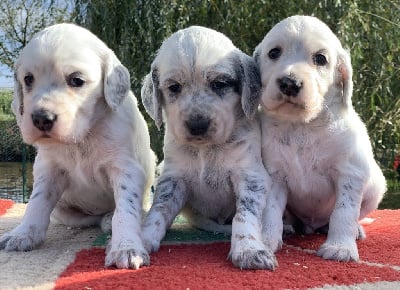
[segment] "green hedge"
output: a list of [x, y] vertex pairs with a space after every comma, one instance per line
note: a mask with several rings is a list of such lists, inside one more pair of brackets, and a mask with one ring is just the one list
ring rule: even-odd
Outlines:
[[0, 121], [3, 120], [9, 120], [13, 119], [13, 115], [11, 109], [11, 103], [13, 95], [12, 91], [10, 90], [0, 90]]
[[[233, 0], [176, 0], [170, 1], [156, 0], [152, 1], [138, 0], [79, 0], [74, 16], [75, 21], [91, 30], [111, 47], [131, 73], [133, 91], [139, 100], [142, 79], [149, 72], [151, 63], [163, 40], [176, 30], [193, 25], [203, 25], [225, 33], [240, 49], [251, 55], [255, 47], [274, 24], [287, 17], [296, 14], [314, 15], [326, 22], [342, 41], [344, 46], [350, 49], [354, 73], [354, 91], [353, 100], [356, 110], [367, 125], [375, 153], [383, 168], [390, 168], [393, 156], [398, 149], [400, 142], [400, 82], [398, 77], [400, 73], [400, 1], [388, 1], [353, 0], [345, 1], [305, 1], [282, 0], [278, 1], [254, 0], [237, 1]], [[158, 131], [151, 120], [148, 118], [153, 148], [161, 161], [162, 157], [162, 143], [163, 133]]]

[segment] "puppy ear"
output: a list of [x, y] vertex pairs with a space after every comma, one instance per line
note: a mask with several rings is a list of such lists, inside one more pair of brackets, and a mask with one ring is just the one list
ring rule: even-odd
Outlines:
[[261, 94], [261, 82], [259, 70], [254, 60], [250, 57], [242, 53], [241, 58], [241, 62], [239, 74], [241, 79], [241, 101], [243, 110], [247, 118], [253, 119], [258, 107]]
[[258, 45], [255, 49], [255, 50], [253, 54], [253, 58], [257, 67], [259, 68], [260, 66], [260, 54], [259, 47]]
[[154, 68], [149, 74], [144, 77], [141, 93], [142, 102], [147, 112], [150, 116], [155, 122], [158, 129], [160, 129], [162, 122], [162, 110], [161, 106], [162, 94], [159, 88], [159, 76], [157, 68]]
[[351, 98], [352, 98], [353, 83], [352, 78], [352, 68], [350, 56], [348, 52], [344, 50], [342, 50], [342, 51], [339, 55], [338, 59], [337, 68], [338, 81], [339, 85], [342, 89], [342, 101], [345, 106], [346, 107], [350, 107], [352, 104]]
[[17, 124], [19, 125], [21, 118], [24, 113], [23, 95], [23, 91], [22, 86], [18, 79], [17, 75], [18, 67], [20, 67], [16, 64], [15, 68], [14, 79], [14, 88], [13, 99], [11, 105], [11, 109], [15, 116], [16, 116]]
[[130, 89], [130, 76], [128, 70], [123, 66], [115, 55], [111, 50], [107, 56], [105, 61], [104, 68], [104, 93], [105, 99], [108, 105], [112, 110], [116, 110], [118, 106], [122, 103], [125, 98], [129, 93]]

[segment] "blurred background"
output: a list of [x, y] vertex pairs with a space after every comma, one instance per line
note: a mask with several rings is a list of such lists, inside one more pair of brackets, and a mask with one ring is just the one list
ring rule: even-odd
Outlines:
[[[389, 191], [381, 205], [382, 208], [400, 208], [400, 114], [400, 2], [396, 0], [373, 1], [365, 0], [342, 1], [338, 0], [312, 1], [307, 0], [293, 1], [285, 0], [277, 1], [249, 0], [235, 1], [231, 0], [153, 1], [136, 0], [104, 1], [77, 0], [63, 1], [35, 0], [2, 0], [0, 4], [0, 184], [0, 196], [26, 202], [29, 198], [32, 185], [31, 176], [31, 164], [35, 155], [35, 149], [23, 144], [10, 109], [13, 81], [13, 64], [20, 51], [36, 32], [52, 24], [62, 22], [72, 22], [88, 28], [114, 50], [121, 61], [130, 71], [132, 90], [140, 102], [140, 91], [142, 79], [150, 70], [150, 65], [163, 40], [177, 30], [193, 25], [201, 25], [215, 29], [227, 35], [235, 45], [247, 54], [252, 55], [254, 49], [273, 25], [286, 17], [297, 14], [312, 15], [327, 23], [351, 53], [354, 85], [353, 105], [367, 126], [376, 158], [388, 181]], [[140, 108], [147, 120], [151, 135], [152, 146], [160, 161], [162, 158], [163, 130], [157, 129], [140, 104]]]

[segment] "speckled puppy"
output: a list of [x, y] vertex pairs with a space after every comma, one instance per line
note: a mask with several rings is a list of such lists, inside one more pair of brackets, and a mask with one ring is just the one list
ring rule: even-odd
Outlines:
[[263, 166], [261, 158], [261, 135], [258, 121], [252, 119], [258, 107], [260, 81], [258, 72], [252, 59], [236, 48], [226, 36], [213, 30], [201, 27], [192, 27], [178, 31], [163, 43], [151, 67], [151, 73], [145, 78], [142, 93], [143, 102], [148, 112], [156, 122], [158, 127], [162, 124], [162, 114], [166, 121], [164, 147], [164, 164], [157, 184], [154, 202], [145, 220], [142, 234], [145, 246], [148, 251], [157, 251], [161, 241], [176, 215], [183, 209], [191, 222], [198, 227], [213, 231], [224, 231], [224, 224], [232, 222], [232, 233], [230, 257], [234, 265], [243, 269], [274, 269], [276, 262], [273, 253], [266, 248], [261, 239], [261, 217], [266, 198], [266, 191], [270, 181]]
[[305, 232], [310, 233], [329, 225], [328, 238], [318, 251], [318, 255], [326, 259], [346, 261], [359, 259], [356, 239], [366, 237], [358, 221], [376, 208], [386, 189], [386, 184], [383, 174], [375, 161], [366, 128], [352, 106], [351, 100], [352, 90], [352, 68], [349, 55], [343, 48], [339, 40], [325, 24], [316, 18], [305, 16], [294, 16], [284, 20], [273, 27], [256, 49], [254, 54], [256, 61], [260, 68], [263, 89], [261, 98], [263, 143], [262, 152], [264, 162], [273, 181], [272, 190], [268, 197], [264, 223], [264, 237], [267, 243], [274, 251], [280, 248], [282, 241], [282, 216], [285, 208], [303, 223]]
[[136, 268], [149, 263], [149, 256], [143, 246], [140, 235], [142, 200], [144, 193], [149, 191], [154, 175], [155, 159], [150, 147], [150, 140], [146, 123], [137, 106], [137, 100], [130, 90], [130, 80], [128, 71], [120, 62], [115, 55], [104, 43], [88, 30], [72, 24], [58, 24], [45, 29], [37, 34], [22, 51], [15, 65], [16, 73], [14, 97], [12, 105], [24, 142], [35, 145], [37, 153], [33, 169], [34, 181], [32, 194], [25, 214], [20, 225], [0, 238], [0, 248], [9, 251], [28, 251], [40, 245], [45, 239], [51, 216], [57, 221], [69, 226], [82, 227], [101, 224], [103, 217], [112, 217], [112, 236], [104, 262], [108, 266], [114, 265], [120, 268]]

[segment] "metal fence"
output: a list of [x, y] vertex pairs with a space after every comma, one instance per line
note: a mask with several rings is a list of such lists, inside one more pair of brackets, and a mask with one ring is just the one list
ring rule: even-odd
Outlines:
[[32, 189], [32, 165], [35, 154], [35, 149], [31, 146], [24, 144], [20, 135], [18, 127], [14, 119], [9, 121], [1, 121], [0, 124], [0, 198], [11, 199], [20, 202], [27, 202]]

